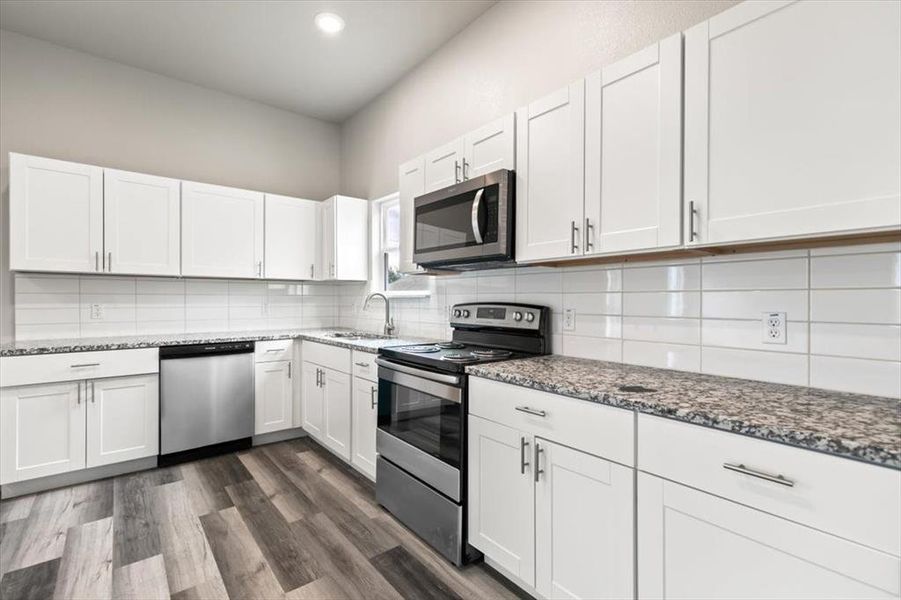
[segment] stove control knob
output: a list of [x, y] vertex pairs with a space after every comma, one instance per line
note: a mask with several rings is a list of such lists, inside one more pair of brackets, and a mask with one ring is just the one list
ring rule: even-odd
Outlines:
[[526, 321], [530, 323], [534, 321], [535, 319], [535, 314], [531, 312], [527, 312], [525, 316]]
[[470, 315], [470, 311], [466, 309], [463, 309], [462, 312], [462, 317], [464, 318], [468, 318]]
[[514, 311], [513, 316], [514, 321], [518, 322], [522, 320], [523, 318], [523, 313], [519, 311]]
[[459, 318], [462, 314], [460, 309], [454, 309], [453, 314], [453, 315], [455, 318]]

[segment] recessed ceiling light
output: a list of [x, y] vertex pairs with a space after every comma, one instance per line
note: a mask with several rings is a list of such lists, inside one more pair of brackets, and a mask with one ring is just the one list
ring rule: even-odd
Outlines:
[[345, 23], [343, 19], [336, 14], [327, 12], [317, 13], [315, 17], [315, 22], [318, 28], [323, 32], [329, 35], [335, 35], [344, 29]]

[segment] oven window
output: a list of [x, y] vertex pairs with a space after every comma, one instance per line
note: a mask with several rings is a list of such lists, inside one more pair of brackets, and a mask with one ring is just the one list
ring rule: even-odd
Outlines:
[[396, 437], [456, 468], [460, 468], [461, 450], [461, 418], [462, 404], [453, 402], [416, 390], [380, 379], [378, 427]]
[[[478, 189], [415, 208], [414, 250], [418, 252], [451, 249], [478, 245], [472, 223], [472, 208]], [[498, 234], [498, 207], [499, 185], [495, 184], [484, 188], [479, 206], [477, 221], [483, 244], [496, 242]]]

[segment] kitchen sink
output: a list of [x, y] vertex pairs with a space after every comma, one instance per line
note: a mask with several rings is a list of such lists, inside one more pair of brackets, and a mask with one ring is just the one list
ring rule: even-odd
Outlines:
[[393, 336], [364, 332], [352, 331], [347, 332], [335, 332], [326, 334], [325, 337], [337, 339], [350, 340], [385, 340], [392, 339]]

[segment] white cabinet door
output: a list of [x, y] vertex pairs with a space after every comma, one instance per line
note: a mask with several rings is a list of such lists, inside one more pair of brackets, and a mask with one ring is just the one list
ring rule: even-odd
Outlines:
[[810, 599], [897, 598], [901, 589], [901, 562], [899, 558], [700, 491], [639, 472], [637, 493], [638, 503], [638, 597], [644, 598], [743, 599]]
[[347, 461], [351, 461], [351, 388], [350, 375], [331, 369], [323, 369], [322, 382], [325, 409], [324, 428], [324, 443], [338, 455]]
[[402, 273], [411, 273], [421, 270], [413, 262], [414, 240], [414, 198], [423, 194], [425, 190], [424, 169], [424, 157], [419, 157], [400, 165], [399, 170], [399, 207], [400, 213], [399, 268]]
[[85, 467], [85, 383], [81, 381], [5, 388], [0, 391], [0, 484], [4, 484], [77, 470]]
[[324, 421], [325, 417], [324, 396], [320, 381], [321, 368], [312, 363], [304, 361], [302, 365], [302, 394], [301, 398], [302, 414], [302, 426], [306, 432], [316, 439], [322, 441], [324, 440]]
[[426, 193], [450, 186], [463, 180], [462, 175], [463, 139], [459, 138], [451, 142], [433, 150], [424, 156], [424, 192]]
[[104, 255], [101, 262], [106, 272], [125, 274], [152, 275], [180, 275], [180, 180], [109, 169], [104, 169]]
[[632, 598], [633, 594], [634, 571], [633, 566], [633, 501], [634, 471], [630, 468], [536, 437], [534, 442], [539, 447], [538, 466], [541, 470], [535, 488], [536, 589], [544, 598], [591, 599]]
[[[685, 32], [685, 164], [686, 242], [704, 244], [804, 236], [896, 227], [901, 223], [901, 20], [901, 3], [871, 1], [849, 2], [812, 1], [794, 2], [744, 2]], [[695, 235], [688, 232], [692, 205]]]
[[318, 272], [315, 279], [320, 280], [330, 280], [335, 277], [336, 261], [336, 243], [335, 230], [337, 226], [337, 212], [334, 197], [323, 201], [320, 207], [320, 228], [318, 240], [320, 250], [318, 260]]
[[511, 428], [471, 415], [467, 416], [468, 430], [468, 538], [470, 543], [530, 587], [535, 585], [534, 517], [533, 457], [531, 439], [528, 435]]
[[517, 171], [516, 176], [517, 209], [516, 220], [516, 260], [525, 261], [582, 255], [580, 232], [582, 227], [584, 188], [584, 81], [580, 80], [518, 110], [516, 116]]
[[606, 253], [676, 246], [681, 243], [681, 153], [682, 44], [681, 34], [677, 34], [591, 75], [586, 80], [585, 220], [582, 231], [585, 253]]
[[461, 175], [464, 180], [480, 176], [501, 169], [515, 170], [515, 114], [511, 113], [471, 132], [464, 136], [464, 151], [461, 168]]
[[319, 226], [319, 202], [270, 194], [265, 194], [265, 274], [267, 279], [300, 280], [314, 279], [317, 256], [317, 238]]
[[330, 231], [334, 238], [334, 264], [332, 268], [332, 279], [348, 281], [367, 281], [369, 274], [369, 202], [363, 199], [341, 196], [336, 196], [330, 199], [334, 207], [334, 220]]
[[255, 390], [254, 413], [255, 424], [254, 431], [256, 435], [287, 429], [292, 426], [292, 409], [293, 375], [290, 361], [259, 362], [255, 366]]
[[254, 278], [262, 277], [263, 272], [264, 201], [262, 193], [193, 182], [182, 182], [182, 276]]
[[159, 380], [157, 374], [90, 380], [86, 382], [87, 425], [86, 466], [93, 467], [157, 455], [159, 440]]
[[353, 392], [353, 413], [352, 418], [353, 434], [351, 463], [374, 480], [376, 476], [376, 442], [378, 387], [377, 383], [358, 377], [354, 377]]
[[103, 250], [103, 170], [99, 167], [32, 156], [10, 153], [10, 223], [10, 270], [58, 271], [63, 272], [90, 272], [101, 271], [100, 256]]

